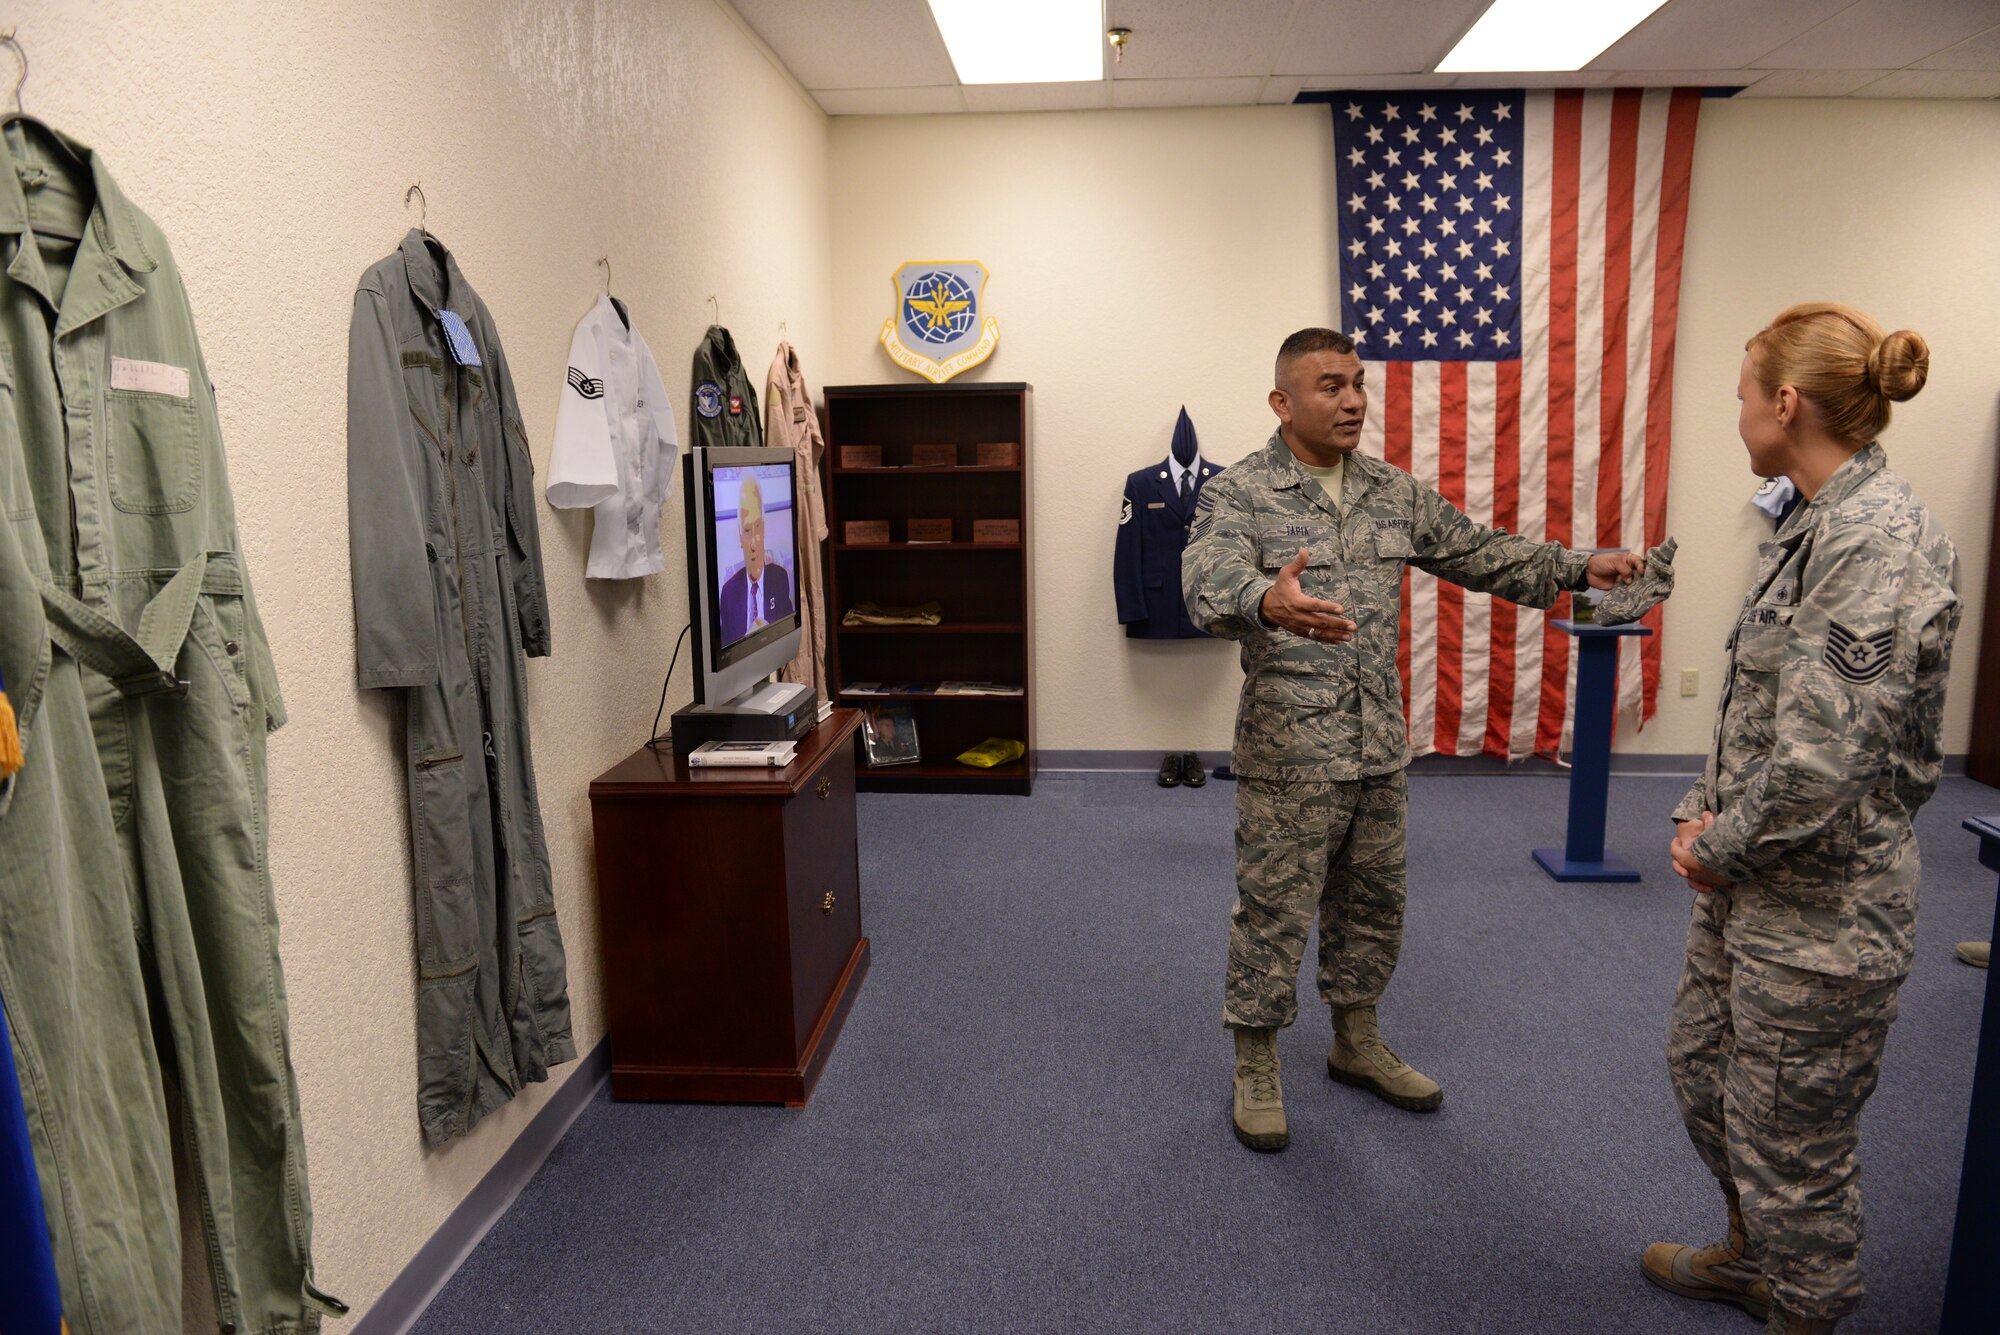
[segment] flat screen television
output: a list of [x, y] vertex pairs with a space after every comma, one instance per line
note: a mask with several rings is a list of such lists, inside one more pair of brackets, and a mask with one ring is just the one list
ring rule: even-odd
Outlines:
[[796, 656], [800, 642], [798, 510], [794, 452], [779, 448], [698, 448], [689, 450], [685, 464], [690, 611], [697, 639], [695, 659], [695, 703], [712, 707], [746, 697], [761, 679], [784, 667]]

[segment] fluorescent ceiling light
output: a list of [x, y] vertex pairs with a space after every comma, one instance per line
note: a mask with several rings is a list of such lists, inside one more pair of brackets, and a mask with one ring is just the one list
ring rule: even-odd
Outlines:
[[1514, 72], [1579, 70], [1658, 9], [1665, 0], [1496, 0], [1437, 67], [1437, 72]]
[[1102, 80], [1104, 43], [1100, 0], [928, 0], [934, 17], [962, 84], [996, 84]]

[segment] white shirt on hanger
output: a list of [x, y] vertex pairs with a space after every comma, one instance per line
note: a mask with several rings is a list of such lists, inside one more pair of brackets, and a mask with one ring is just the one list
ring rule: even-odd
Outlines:
[[634, 578], [658, 572], [666, 566], [659, 535], [660, 509], [671, 494], [679, 448], [671, 404], [649, 348], [631, 324], [625, 305], [604, 294], [576, 326], [560, 403], [546, 497], [557, 508], [595, 508], [595, 524], [586, 571], [587, 578]]

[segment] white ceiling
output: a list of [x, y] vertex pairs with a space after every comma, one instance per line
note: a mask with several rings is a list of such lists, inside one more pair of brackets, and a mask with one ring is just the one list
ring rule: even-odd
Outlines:
[[1104, 80], [1089, 83], [963, 86], [959, 82], [925, 0], [732, 0], [738, 11], [830, 115], [1016, 111], [1286, 103], [1315, 89], [1539, 86], [1691, 85], [1742, 88], [1741, 96], [2000, 98], [2000, 0], [1671, 0], [1581, 72], [1445, 75], [1429, 73], [1486, 7], [1490, 0], [1102, 0], [1106, 26], [1133, 30], [1121, 62], [1113, 63], [1107, 44]]

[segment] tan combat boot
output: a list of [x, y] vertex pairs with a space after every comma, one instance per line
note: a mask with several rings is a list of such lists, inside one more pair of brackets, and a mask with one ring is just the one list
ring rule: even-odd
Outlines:
[[1759, 1319], [1770, 1315], [1769, 1287], [1758, 1262], [1750, 1256], [1737, 1194], [1727, 1191], [1728, 1227], [1725, 1238], [1698, 1250], [1688, 1245], [1655, 1242], [1642, 1255], [1642, 1271], [1648, 1279], [1660, 1287], [1689, 1298], [1730, 1303]]
[[1434, 1111], [1442, 1104], [1442, 1087], [1404, 1063], [1380, 1038], [1375, 1006], [1332, 1008], [1335, 1037], [1327, 1062], [1328, 1075], [1339, 1082], [1363, 1088], [1395, 1106], [1413, 1111]]
[[1238, 1140], [1247, 1147], [1264, 1153], [1284, 1150], [1289, 1142], [1288, 1126], [1283, 1107], [1275, 1029], [1234, 1028], [1236, 1060], [1233, 1095], [1233, 1129]]
[[1764, 1335], [1833, 1335], [1837, 1324], [1836, 1319], [1808, 1318], [1785, 1313], [1778, 1309], [1774, 1308], [1770, 1311]]

